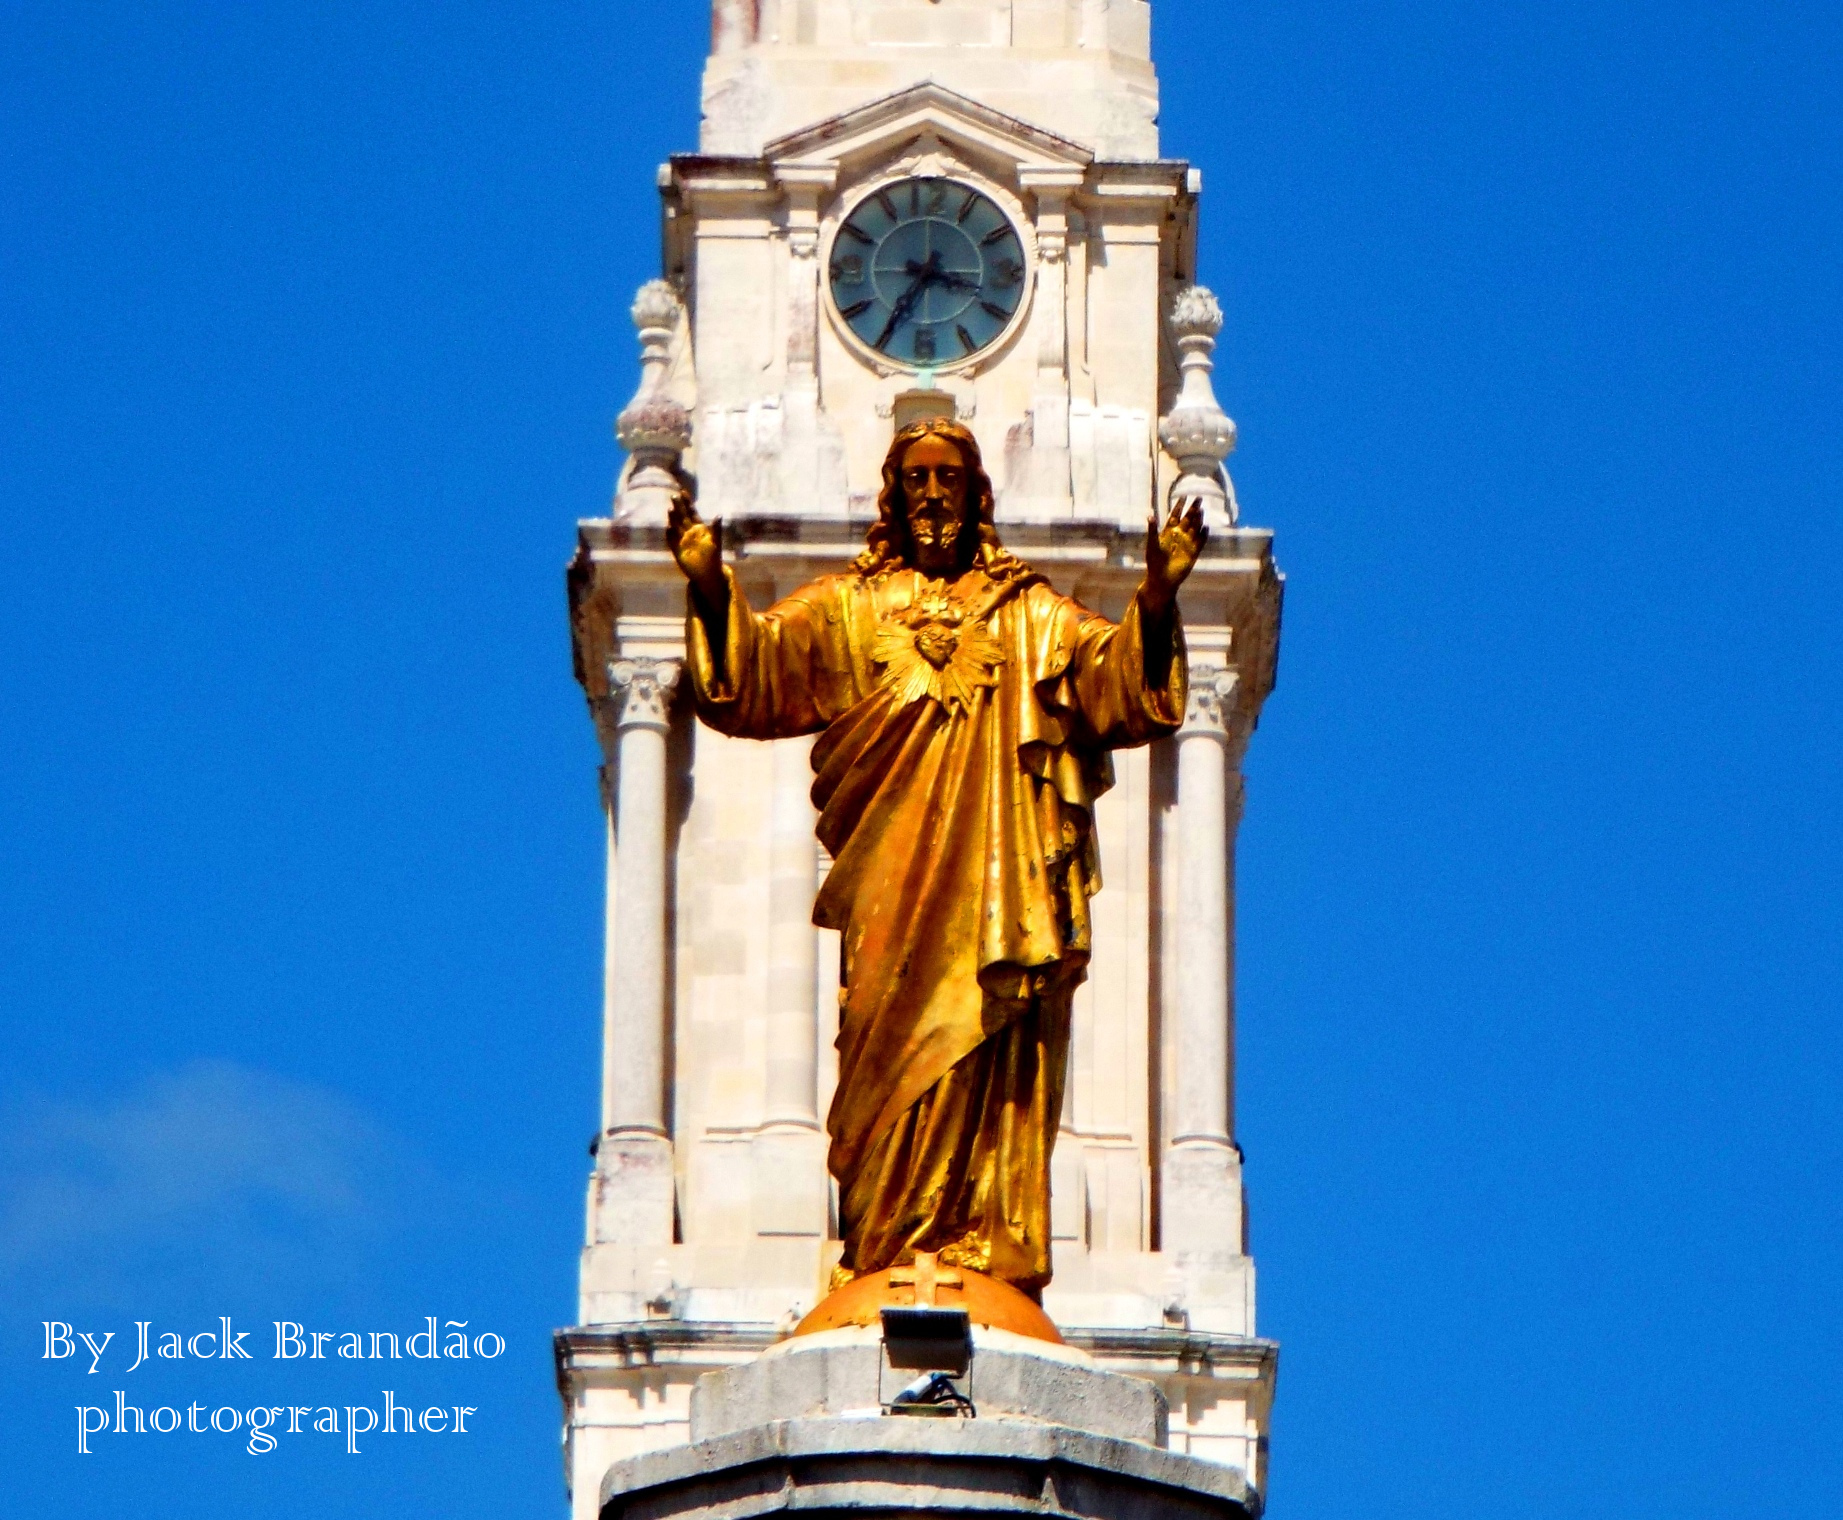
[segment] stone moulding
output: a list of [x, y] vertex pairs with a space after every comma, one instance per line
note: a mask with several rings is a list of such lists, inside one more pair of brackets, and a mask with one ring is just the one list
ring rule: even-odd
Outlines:
[[1167, 1362], [1187, 1372], [1235, 1373], [1272, 1382], [1277, 1375], [1279, 1343], [1271, 1340], [1174, 1329], [1064, 1328], [1065, 1342], [1104, 1363], [1118, 1359]]
[[904, 1514], [1079, 1516], [1092, 1520], [1256, 1520], [1262, 1502], [1237, 1470], [1148, 1446], [1059, 1427], [998, 1420], [910, 1420], [878, 1419], [779, 1421], [726, 1437], [616, 1463], [602, 1480], [601, 1520], [664, 1520], [721, 1515], [729, 1520], [794, 1511], [809, 1515]]
[[[735, 1354], [738, 1359], [752, 1358], [787, 1339], [779, 1329], [760, 1322], [715, 1322], [664, 1319], [652, 1322], [563, 1328], [553, 1334], [553, 1347], [559, 1391], [568, 1397], [570, 1366], [596, 1363], [625, 1368], [657, 1364], [668, 1353], [716, 1351]], [[1066, 1343], [1104, 1363], [1121, 1361], [1162, 1362], [1189, 1373], [1234, 1373], [1271, 1382], [1277, 1377], [1279, 1345], [1271, 1340], [1171, 1329], [1103, 1329], [1064, 1327]]]
[[621, 1368], [655, 1365], [668, 1353], [714, 1351], [735, 1354], [738, 1359], [755, 1357], [784, 1338], [774, 1326], [758, 1322], [734, 1323], [665, 1319], [643, 1323], [585, 1326], [556, 1330], [552, 1338], [558, 1388], [567, 1398], [571, 1365], [599, 1364]]

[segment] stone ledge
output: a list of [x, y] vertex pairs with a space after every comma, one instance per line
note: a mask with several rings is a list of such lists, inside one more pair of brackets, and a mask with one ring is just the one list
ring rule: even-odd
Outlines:
[[1149, 1362], [1169, 1362], [1181, 1368], [1238, 1378], [1264, 1377], [1270, 1381], [1277, 1372], [1280, 1344], [1272, 1340], [1171, 1327], [1153, 1328], [1063, 1326], [1066, 1342], [1098, 1358], [1129, 1358]]
[[1108, 1520], [1255, 1520], [1261, 1503], [1239, 1471], [1144, 1445], [1057, 1427], [999, 1420], [871, 1418], [779, 1421], [687, 1447], [630, 1459], [611, 1466], [601, 1485], [601, 1520], [742, 1520], [796, 1509], [806, 1516], [880, 1513], [1066, 1516]]
[[[876, 520], [874, 512], [845, 518], [810, 515], [757, 515], [732, 517], [725, 520], [725, 548], [735, 559], [798, 551], [847, 563], [863, 550], [865, 533]], [[996, 524], [1008, 547], [1039, 554], [1059, 548], [1082, 550], [1081, 558], [1142, 568], [1144, 527], [1124, 527], [1109, 517], [1050, 521], [1019, 521], [1000, 512]], [[624, 554], [675, 570], [662, 528], [591, 518], [578, 521], [579, 544], [590, 555]], [[1204, 570], [1259, 568], [1272, 559], [1273, 529], [1238, 524], [1213, 530], [1198, 567]]]
[[[699, 1380], [691, 1398], [691, 1435], [694, 1442], [720, 1438], [778, 1421], [846, 1416], [873, 1416], [913, 1374], [895, 1374], [883, 1365], [881, 1337], [875, 1328], [837, 1330], [784, 1343], [751, 1363], [706, 1374]], [[963, 1386], [983, 1418], [1021, 1419], [1161, 1447], [1168, 1439], [1168, 1411], [1164, 1395], [1148, 1380], [1094, 1367], [1084, 1354], [983, 1327], [975, 1330], [976, 1351]]]

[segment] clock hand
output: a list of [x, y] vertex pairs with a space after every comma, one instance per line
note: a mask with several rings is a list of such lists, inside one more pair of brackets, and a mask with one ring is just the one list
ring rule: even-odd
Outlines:
[[934, 283], [943, 284], [951, 287], [977, 289], [979, 283], [970, 279], [964, 274], [947, 269], [940, 264], [941, 255], [938, 251], [931, 255], [927, 264], [913, 259], [905, 263], [905, 273], [914, 276], [926, 276]]
[[914, 260], [905, 261], [905, 271], [908, 275], [929, 277], [931, 283], [944, 285], [950, 288], [977, 292], [982, 288], [981, 284], [963, 274], [943, 268], [939, 262], [942, 256], [938, 250], [931, 254], [927, 263]]
[[[889, 321], [874, 346], [881, 348], [889, 342], [903, 323], [908, 320], [926, 290], [940, 275], [939, 254], [931, 254], [926, 264], [922, 266], [908, 289], [893, 308]], [[904, 272], [917, 269], [913, 261], [909, 261]]]
[[955, 289], [978, 291], [981, 287], [978, 281], [952, 271], [940, 270], [936, 276], [936, 282]]
[[874, 346], [880, 349], [889, 343], [898, 329], [911, 315], [928, 283], [926, 276], [916, 278], [892, 310], [890, 317]]

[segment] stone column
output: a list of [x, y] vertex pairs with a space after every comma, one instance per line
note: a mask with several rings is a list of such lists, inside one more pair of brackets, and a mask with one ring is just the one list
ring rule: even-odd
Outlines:
[[815, 811], [811, 803], [811, 740], [788, 740], [774, 745], [770, 899], [769, 1038], [766, 1119], [769, 1125], [786, 1124], [816, 1129], [817, 1063], [815, 1009], [817, 937], [812, 921], [817, 851]]
[[824, 1239], [828, 1218], [824, 1139], [817, 1116], [817, 1039], [816, 992], [818, 937], [812, 922], [818, 846], [814, 833], [817, 817], [811, 802], [811, 740], [787, 740], [773, 745], [765, 1121], [753, 1144], [752, 1229], [756, 1235]]
[[605, 746], [612, 738], [614, 781], [611, 801], [615, 835], [614, 900], [605, 1014], [604, 1131], [600, 1139], [593, 1211], [593, 1243], [669, 1244], [674, 1236], [674, 1171], [665, 1106], [666, 1073], [667, 883], [667, 745], [672, 697], [679, 679], [680, 662], [668, 659], [619, 659], [609, 665], [609, 693], [599, 714]]
[[1233, 671], [1192, 661], [1189, 708], [1178, 738], [1176, 893], [1166, 897], [1177, 916], [1176, 996], [1168, 1026], [1177, 1044], [1172, 1129], [1163, 1160], [1163, 1248], [1177, 1257], [1241, 1253], [1241, 1158], [1231, 1130], [1233, 960], [1230, 891], [1233, 817], [1238, 816], [1239, 765], [1249, 729], [1236, 704], [1238, 677]]

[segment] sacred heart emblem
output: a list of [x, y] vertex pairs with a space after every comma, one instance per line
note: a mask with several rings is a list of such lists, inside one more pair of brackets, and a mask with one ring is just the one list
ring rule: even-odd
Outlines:
[[915, 648], [932, 667], [938, 671], [946, 668], [952, 659], [959, 645], [959, 634], [957, 630], [930, 623], [915, 632]]
[[947, 597], [936, 595], [918, 599], [913, 605], [886, 616], [879, 629], [872, 658], [884, 669], [880, 684], [890, 690], [898, 708], [927, 697], [953, 712], [972, 713], [984, 691], [998, 687], [997, 668], [1005, 663], [1004, 651], [985, 625]]

